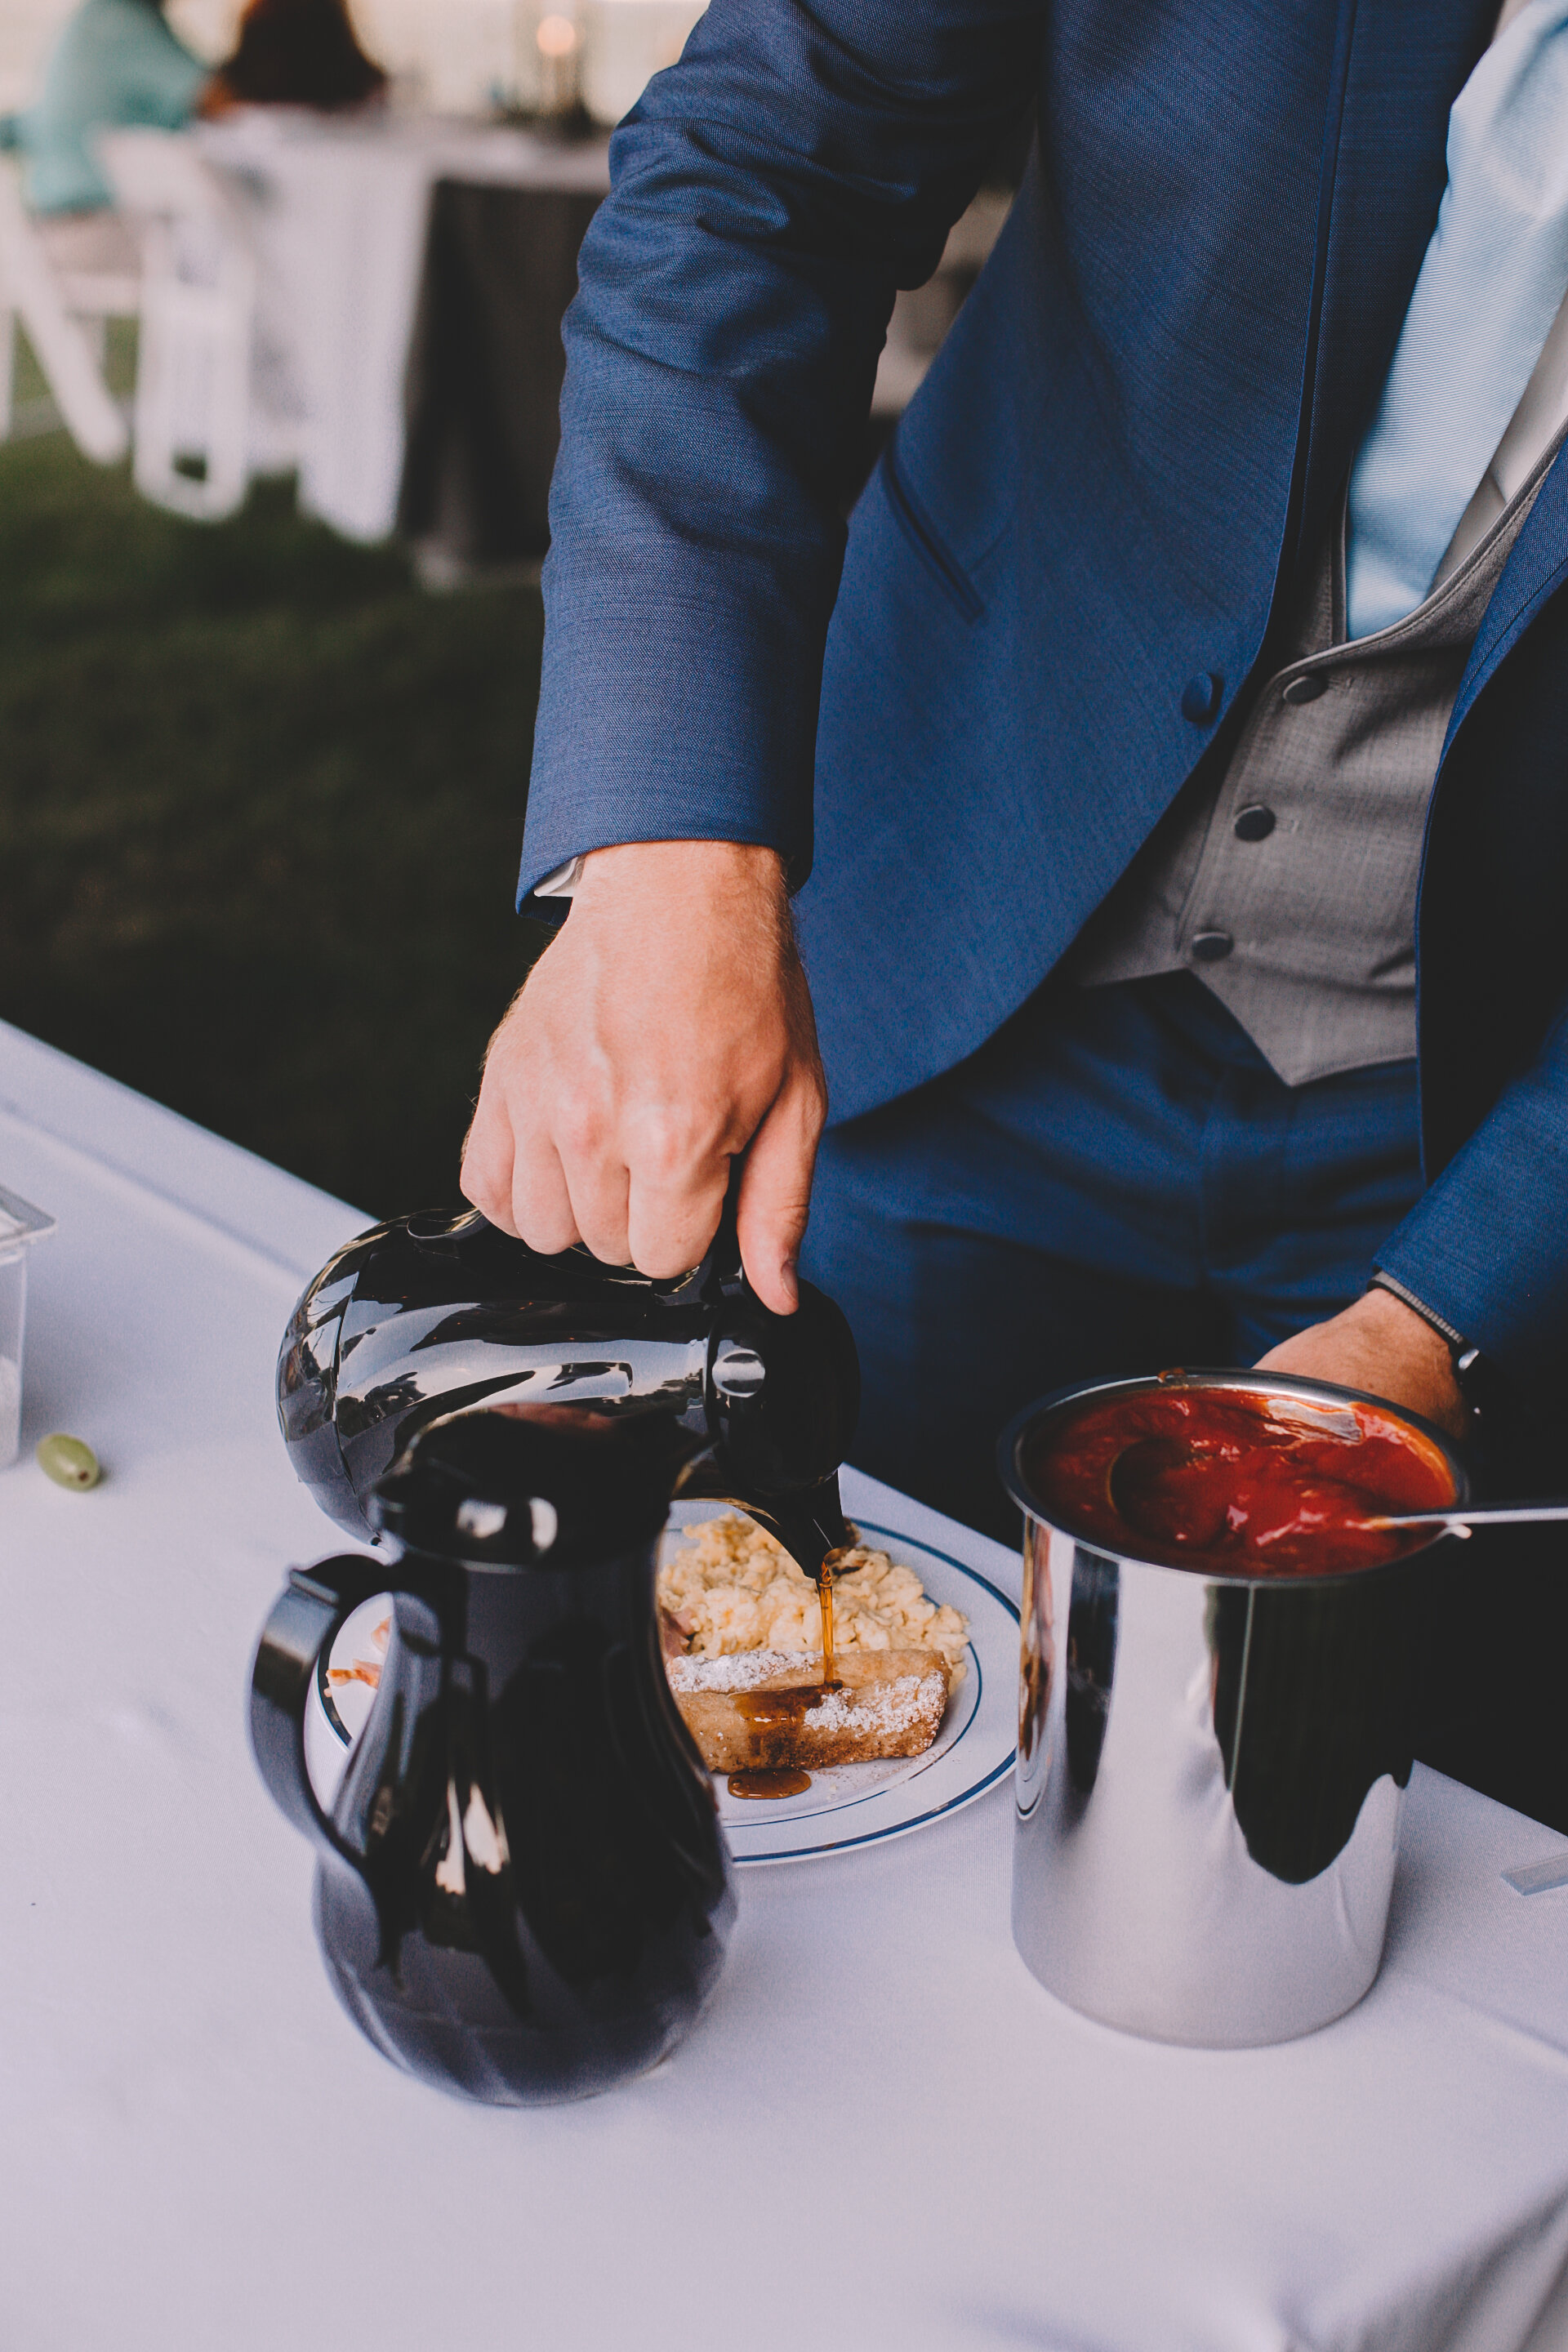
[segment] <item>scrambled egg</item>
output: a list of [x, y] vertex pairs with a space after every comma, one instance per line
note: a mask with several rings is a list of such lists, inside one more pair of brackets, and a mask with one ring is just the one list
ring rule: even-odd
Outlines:
[[[755, 1649], [804, 1653], [821, 1652], [821, 1614], [816, 1586], [773, 1538], [751, 1521], [733, 1514], [690, 1528], [686, 1543], [658, 1572], [658, 1605], [684, 1638], [687, 1655], [711, 1657]], [[969, 1621], [956, 1609], [930, 1602], [914, 1570], [894, 1563], [887, 1553], [857, 1544], [841, 1555], [834, 1578], [834, 1622], [837, 1651], [926, 1648], [942, 1655], [953, 1688], [963, 1677]]]

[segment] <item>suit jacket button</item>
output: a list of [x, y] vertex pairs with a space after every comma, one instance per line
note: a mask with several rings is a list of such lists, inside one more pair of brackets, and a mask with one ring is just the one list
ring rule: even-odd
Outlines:
[[1275, 828], [1277, 820], [1273, 811], [1263, 804], [1250, 804], [1241, 809], [1234, 819], [1233, 831], [1236, 837], [1246, 843], [1260, 842], [1268, 836]]
[[1196, 726], [1208, 723], [1218, 711], [1223, 695], [1224, 680], [1218, 673], [1207, 672], [1195, 676], [1188, 680], [1182, 692], [1180, 705], [1183, 716]]
[[1282, 689], [1282, 698], [1289, 705], [1299, 707], [1315, 701], [1327, 690], [1328, 680], [1319, 673], [1308, 673], [1291, 679]]
[[1222, 930], [1205, 930], [1194, 934], [1191, 943], [1191, 953], [1194, 961], [1204, 963], [1213, 963], [1223, 960], [1232, 952], [1235, 944], [1233, 936]]

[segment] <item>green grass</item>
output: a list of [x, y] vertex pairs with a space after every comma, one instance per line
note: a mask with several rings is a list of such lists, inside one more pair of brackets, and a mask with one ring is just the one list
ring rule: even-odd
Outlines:
[[397, 551], [350, 547], [297, 515], [289, 489], [264, 485], [241, 516], [218, 526], [188, 525], [136, 499], [123, 473], [93, 470], [58, 434], [0, 447], [0, 1015], [246, 1145], [378, 1213], [456, 1198], [456, 1162], [485, 1040], [543, 936], [510, 911], [542, 635], [538, 593], [516, 588], [426, 596]]

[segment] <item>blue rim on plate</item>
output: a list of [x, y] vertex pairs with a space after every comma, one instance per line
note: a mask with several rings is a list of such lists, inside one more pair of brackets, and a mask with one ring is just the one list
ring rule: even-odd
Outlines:
[[[966, 1653], [973, 1682], [959, 1697], [963, 1717], [948, 1738], [945, 1725], [931, 1748], [891, 1778], [879, 1778], [877, 1785], [841, 1791], [822, 1789], [819, 1802], [785, 1812], [781, 1807], [758, 1822], [726, 1811], [724, 1824], [734, 1865], [741, 1869], [805, 1861], [848, 1852], [908, 1834], [976, 1801], [1012, 1770], [1016, 1743], [1016, 1721], [1009, 1699], [1004, 1723], [992, 1727], [998, 1746], [987, 1745], [988, 1758], [974, 1756], [974, 1774], [938, 1802], [908, 1811], [912, 1786], [948, 1764], [981, 1722], [987, 1686], [985, 1672], [974, 1638], [976, 1609], [970, 1608], [971, 1635]], [[941, 1563], [977, 1590], [988, 1612], [1001, 1612], [1012, 1629], [1008, 1649], [1016, 1660], [1019, 1608], [992, 1580], [963, 1560], [884, 1523], [857, 1517], [858, 1533], [896, 1554], [904, 1550]], [[818, 1821], [826, 1823], [881, 1801], [900, 1803], [898, 1818], [844, 1835], [829, 1835], [809, 1843], [762, 1843], [770, 1832]], [[330, 1652], [325, 1646], [318, 1657], [314, 1678], [316, 1699], [330, 1732], [343, 1749], [352, 1747], [353, 1737], [335, 1706], [329, 1681]], [[838, 1773], [858, 1775], [878, 1769], [876, 1766], [838, 1767]], [[819, 1789], [826, 1775], [817, 1774], [813, 1784]], [[714, 1775], [721, 1788], [725, 1775]]]

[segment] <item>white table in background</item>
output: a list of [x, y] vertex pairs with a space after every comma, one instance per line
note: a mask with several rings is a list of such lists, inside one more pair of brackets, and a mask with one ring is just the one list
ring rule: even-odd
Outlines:
[[195, 131], [205, 157], [225, 173], [242, 201], [261, 265], [260, 327], [300, 415], [288, 437], [298, 455], [300, 507], [353, 540], [380, 541], [395, 527], [405, 447], [405, 375], [424, 261], [431, 191], [440, 178], [597, 194], [608, 187], [607, 140], [559, 145], [521, 130], [386, 114], [344, 120], [282, 109], [248, 109]]
[[[1282, 2049], [1217, 2055], [1148, 2045], [1088, 2023], [1052, 2001], [1026, 1973], [1008, 1936], [1010, 1801], [1005, 1789], [910, 1839], [830, 1861], [744, 1874], [731, 1958], [709, 2013], [669, 2063], [616, 2095], [554, 2111], [473, 2108], [397, 2074], [357, 2035], [331, 1996], [309, 1927], [310, 1852], [269, 1806], [246, 1750], [245, 1694], [250, 1643], [287, 1563], [339, 1548], [288, 1468], [272, 1417], [273, 1350], [300, 1283], [359, 1220], [353, 1212], [0, 1025], [0, 1181], [58, 1213], [59, 1233], [36, 1255], [24, 1460], [0, 1476], [0, 2343], [6, 2352], [288, 2352], [294, 2347], [490, 2352], [798, 2352], [802, 2346], [981, 2352], [1515, 2352], [1568, 2344], [1555, 2292], [1568, 2256], [1568, 1891], [1520, 1897], [1500, 1874], [1561, 1851], [1553, 1834], [1428, 1772], [1414, 1776], [1385, 1970], [1348, 2020]], [[53, 1426], [87, 1435], [108, 1470], [90, 1496], [56, 1490], [31, 1462], [31, 1442]], [[998, 1549], [853, 1480], [851, 1502], [1009, 1575]]]

